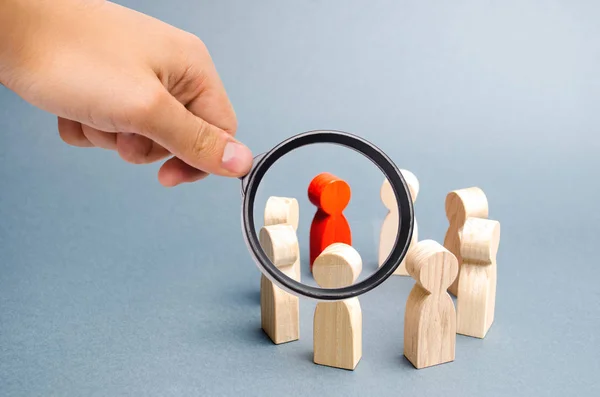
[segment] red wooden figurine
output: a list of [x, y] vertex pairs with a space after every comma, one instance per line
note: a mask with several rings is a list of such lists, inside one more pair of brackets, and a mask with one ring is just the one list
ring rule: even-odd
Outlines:
[[334, 243], [343, 243], [351, 245], [351, 232], [349, 224], [342, 212], [349, 203], [351, 195], [350, 187], [347, 182], [336, 176], [329, 173], [321, 173], [314, 178], [311, 182], [308, 189], [309, 200], [318, 208], [312, 222], [310, 232], [310, 270], [312, 271], [313, 262], [325, 248]]

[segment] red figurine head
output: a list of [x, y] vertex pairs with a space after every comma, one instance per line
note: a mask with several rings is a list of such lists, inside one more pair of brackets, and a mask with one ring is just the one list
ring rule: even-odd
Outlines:
[[341, 214], [350, 201], [351, 193], [350, 186], [342, 179], [334, 175], [325, 172], [318, 175], [312, 180], [309, 186], [308, 191], [309, 200], [316, 206], [324, 212], [331, 215]]

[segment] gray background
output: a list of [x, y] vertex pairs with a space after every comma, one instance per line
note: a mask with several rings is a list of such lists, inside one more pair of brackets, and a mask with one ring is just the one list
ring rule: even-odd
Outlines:
[[[201, 36], [210, 49], [239, 117], [239, 136], [257, 154], [295, 133], [328, 127], [358, 133], [384, 149], [399, 166], [415, 172], [422, 186], [415, 208], [421, 237], [442, 241], [447, 225], [443, 205], [447, 191], [477, 185], [484, 189], [490, 202], [490, 217], [502, 222], [496, 321], [485, 341], [458, 336], [455, 363], [416, 371], [402, 356], [404, 305], [413, 280], [396, 276], [361, 298], [364, 320], [363, 358], [354, 373], [312, 364], [312, 302], [301, 301], [301, 341], [276, 347], [261, 333], [258, 294], [259, 273], [247, 253], [239, 227], [239, 181], [211, 177], [203, 182], [166, 190], [155, 181], [158, 165], [135, 166], [124, 163], [112, 152], [71, 148], [58, 139], [54, 117], [33, 108], [5, 89], [0, 92], [0, 396], [69, 396], [376, 395], [463, 396], [598, 395], [600, 306], [598, 254], [600, 114], [600, 9], [597, 2], [569, 1], [438, 2], [374, 1], [171, 1], [122, 2]], [[381, 207], [351, 215], [360, 245], [372, 246], [373, 232], [356, 231], [381, 221]], [[305, 195], [306, 182], [291, 169], [281, 189], [295, 189]], [[303, 204], [300, 237], [304, 252], [313, 208]], [[365, 177], [363, 163], [350, 164], [346, 171]]]

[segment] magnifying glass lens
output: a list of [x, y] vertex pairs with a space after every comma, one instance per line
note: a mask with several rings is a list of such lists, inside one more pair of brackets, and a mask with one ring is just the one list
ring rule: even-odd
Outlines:
[[391, 185], [381, 169], [360, 153], [347, 147], [328, 143], [318, 143], [291, 151], [276, 161], [261, 179], [254, 200], [254, 224], [261, 248], [280, 276], [314, 288], [326, 290], [350, 287], [372, 276], [386, 261], [393, 248], [398, 234], [400, 218], [397, 202]]

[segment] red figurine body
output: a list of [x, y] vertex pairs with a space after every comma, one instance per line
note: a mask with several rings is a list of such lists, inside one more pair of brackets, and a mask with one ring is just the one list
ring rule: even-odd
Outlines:
[[312, 271], [313, 262], [325, 248], [334, 243], [343, 243], [351, 245], [351, 231], [348, 222], [343, 214], [343, 211], [349, 203], [351, 195], [351, 191], [348, 183], [336, 176], [329, 173], [321, 173], [314, 178], [311, 182], [308, 189], [309, 200], [318, 208], [312, 222], [310, 232], [310, 270]]

